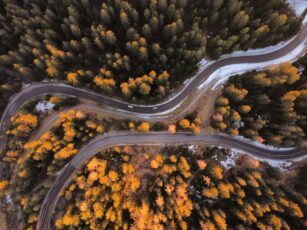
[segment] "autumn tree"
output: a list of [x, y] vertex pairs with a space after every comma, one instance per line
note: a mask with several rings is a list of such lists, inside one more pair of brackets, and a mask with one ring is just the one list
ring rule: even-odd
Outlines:
[[22, 136], [24, 137], [30, 134], [30, 132], [34, 130], [38, 125], [39, 121], [38, 122], [38, 117], [29, 113], [25, 113], [21, 112], [11, 118], [11, 123], [12, 128], [7, 131], [7, 134], [10, 135]]
[[142, 122], [138, 127], [138, 131], [141, 132], [149, 132], [150, 128], [150, 124], [147, 122]]

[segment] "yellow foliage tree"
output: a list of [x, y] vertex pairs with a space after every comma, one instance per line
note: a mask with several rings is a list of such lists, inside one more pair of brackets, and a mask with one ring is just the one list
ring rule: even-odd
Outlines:
[[211, 169], [210, 171], [213, 177], [218, 178], [216, 179], [221, 180], [223, 177], [223, 169], [218, 165], [214, 165]]
[[139, 125], [138, 130], [139, 132], [143, 132], [144, 133], [149, 132], [150, 128], [150, 124], [147, 122], [143, 122]]
[[190, 124], [189, 120], [185, 119], [182, 119], [179, 123], [180, 127], [184, 129], [186, 129], [190, 128]]
[[0, 182], [0, 192], [5, 190], [9, 184], [9, 181], [7, 180], [3, 180], [1, 181]]
[[67, 76], [67, 80], [70, 84], [74, 85], [78, 85], [80, 82], [80, 80], [78, 74], [76, 73], [70, 72], [72, 73], [68, 73]]
[[11, 118], [11, 121], [14, 127], [12, 130], [7, 131], [7, 134], [16, 135], [26, 135], [28, 134], [35, 129], [38, 125], [38, 120], [37, 116], [30, 114], [18, 113], [17, 115]]

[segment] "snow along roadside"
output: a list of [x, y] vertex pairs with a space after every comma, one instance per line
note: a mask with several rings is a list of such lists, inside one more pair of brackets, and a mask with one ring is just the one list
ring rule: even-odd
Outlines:
[[306, 8], [307, 10], [307, 1], [305, 0], [288, 0], [288, 2], [290, 5], [291, 6], [292, 6], [297, 16], [299, 16], [303, 13]]
[[305, 41], [305, 42], [297, 47], [292, 51], [286, 55], [280, 58], [271, 61], [260, 63], [253, 63], [237, 64], [225, 66], [217, 70], [205, 81], [199, 86], [198, 85], [198, 90], [200, 90], [204, 87], [211, 82], [215, 80], [216, 82], [212, 89], [213, 90], [219, 85], [227, 81], [231, 76], [244, 73], [245, 72], [255, 70], [261, 70], [266, 68], [270, 65], [278, 64], [289, 61], [292, 62], [296, 61], [298, 56], [302, 53], [306, 51], [305, 49], [305, 45], [304, 43], [307, 43], [307, 41]]

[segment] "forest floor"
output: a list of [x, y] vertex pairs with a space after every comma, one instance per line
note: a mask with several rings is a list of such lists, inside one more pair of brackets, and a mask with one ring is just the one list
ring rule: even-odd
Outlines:
[[208, 127], [210, 124], [210, 119], [213, 114], [214, 114], [215, 108], [215, 102], [218, 96], [219, 97], [221, 95], [223, 87], [221, 84], [219, 87], [214, 90], [208, 90], [200, 99], [196, 108], [197, 113], [198, 111], [198, 116], [201, 120], [204, 127]]
[[0, 230], [6, 230], [9, 228], [7, 228], [5, 215], [0, 209]]

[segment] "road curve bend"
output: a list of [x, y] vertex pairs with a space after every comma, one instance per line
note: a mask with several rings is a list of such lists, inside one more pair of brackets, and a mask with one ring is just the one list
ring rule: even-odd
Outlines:
[[165, 145], [178, 144], [205, 143], [206, 144], [222, 146], [226, 148], [234, 148], [256, 157], [282, 160], [295, 159], [303, 156], [307, 154], [307, 150], [299, 150], [295, 149], [279, 151], [281, 150], [270, 150], [256, 146], [249, 142], [243, 140], [235, 139], [225, 135], [217, 134], [212, 134], [202, 133], [198, 135], [193, 135], [189, 132], [181, 132], [171, 135], [166, 132], [152, 132], [147, 134], [143, 134], [131, 132], [122, 132], [115, 134], [108, 134], [99, 136], [81, 148], [79, 152], [61, 171], [58, 175], [52, 187], [49, 191], [42, 205], [36, 229], [39, 230], [47, 230], [49, 227], [51, 216], [56, 205], [60, 193], [69, 183], [76, 171], [89, 159], [101, 150], [109, 148], [113, 146], [126, 145], [140, 145], [161, 144]]
[[[91, 100], [104, 105], [118, 110], [123, 114], [129, 114], [139, 118], [154, 120], [162, 114], [164, 114], [163, 119], [169, 119], [168, 112], [179, 105], [189, 97], [189, 95], [196, 91], [198, 87], [216, 71], [223, 67], [235, 64], [246, 64], [265, 63], [276, 60], [283, 57], [303, 44], [304, 48], [296, 58], [304, 55], [307, 48], [307, 22], [296, 36], [279, 49], [271, 52], [259, 55], [252, 55], [248, 54], [240, 56], [222, 58], [222, 59], [213, 62], [206, 66], [197, 73], [197, 75], [188, 82], [187, 86], [164, 102], [154, 105], [131, 105], [127, 102], [112, 98], [108, 96], [99, 94], [83, 89], [73, 87], [65, 84], [53, 83], [50, 82], [37, 84], [26, 87], [19, 93], [13, 96], [10, 100], [0, 120], [0, 136], [5, 133], [5, 124], [7, 124], [12, 116], [30, 99], [38, 96], [50, 93], [51, 94], [59, 93], [86, 99]], [[0, 150], [5, 142], [4, 138], [0, 139]], [[194, 101], [190, 101], [192, 105], [198, 98], [194, 96]], [[178, 112], [177, 116], [182, 115]]]

